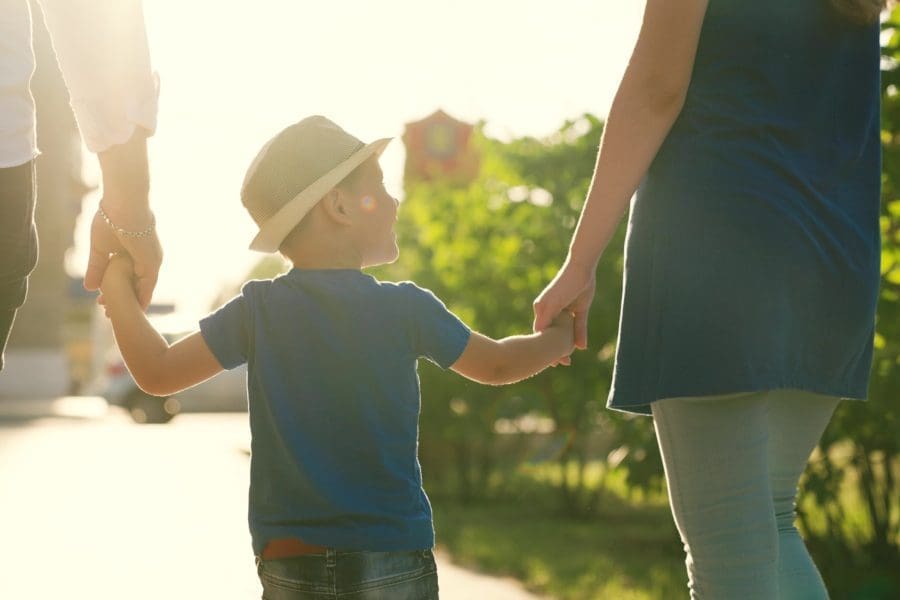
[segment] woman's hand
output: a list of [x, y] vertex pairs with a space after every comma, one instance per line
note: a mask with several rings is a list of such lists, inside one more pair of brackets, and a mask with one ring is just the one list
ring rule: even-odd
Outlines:
[[106, 269], [112, 255], [125, 252], [132, 258], [134, 273], [134, 289], [142, 308], [146, 309], [150, 303], [157, 281], [162, 259], [162, 250], [155, 227], [154, 217], [149, 207], [149, 172], [146, 137], [149, 132], [138, 127], [127, 142], [109, 148], [98, 153], [103, 179], [103, 197], [100, 202], [107, 219], [97, 210], [91, 226], [90, 253], [83, 286], [90, 291], [100, 287]]
[[[157, 280], [162, 260], [162, 250], [155, 228], [143, 237], [131, 237], [118, 234], [97, 212], [94, 217], [91, 228], [91, 242], [88, 267], [85, 275], [84, 284], [87, 289], [94, 290], [100, 288], [110, 257], [118, 253], [127, 253], [133, 262], [135, 293], [142, 308], [146, 309], [150, 303]], [[152, 217], [145, 213], [136, 217], [120, 219], [124, 223], [136, 223], [130, 227], [142, 227], [151, 222]]]
[[551, 324], [558, 315], [565, 310], [571, 311], [574, 316], [575, 347], [584, 350], [587, 346], [587, 335], [588, 313], [594, 297], [596, 281], [594, 269], [577, 265], [568, 259], [555, 277], [538, 296], [533, 303], [535, 316], [533, 328], [535, 332], [541, 331]]

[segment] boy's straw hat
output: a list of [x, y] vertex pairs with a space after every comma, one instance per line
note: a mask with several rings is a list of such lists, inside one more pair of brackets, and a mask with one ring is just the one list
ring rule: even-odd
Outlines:
[[241, 200], [260, 230], [250, 244], [250, 249], [265, 252], [276, 252], [285, 238], [319, 200], [369, 157], [381, 154], [391, 138], [382, 138], [367, 145], [323, 116], [310, 116], [286, 128], [265, 144], [249, 167], [241, 189]]

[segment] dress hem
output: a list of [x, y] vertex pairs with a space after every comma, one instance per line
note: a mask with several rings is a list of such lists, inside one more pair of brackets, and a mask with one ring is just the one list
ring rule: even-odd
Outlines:
[[611, 398], [607, 403], [607, 409], [643, 416], [651, 416], [651, 411], [650, 407], [653, 402], [664, 399], [691, 398], [740, 394], [782, 390], [797, 390], [845, 400], [867, 401], [867, 393], [849, 389], [835, 390], [834, 388], [798, 383], [786, 383], [781, 385], [769, 386], [755, 386], [739, 387], [726, 390], [719, 390], [699, 393], [695, 392], [687, 393], [656, 393], [654, 399], [646, 402], [630, 403], [617, 402]]

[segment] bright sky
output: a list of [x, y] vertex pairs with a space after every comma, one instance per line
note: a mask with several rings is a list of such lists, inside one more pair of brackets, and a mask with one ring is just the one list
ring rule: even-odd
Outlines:
[[[150, 142], [152, 188], [151, 199], [166, 256], [154, 300], [177, 303], [179, 310], [203, 315], [224, 285], [237, 282], [262, 255], [246, 250], [255, 228], [239, 202], [239, 189], [245, 170], [263, 143], [285, 126], [313, 113], [327, 116], [364, 141], [402, 134], [404, 123], [423, 118], [439, 108], [464, 121], [485, 120], [489, 134], [503, 139], [524, 135], [545, 136], [556, 130], [564, 121], [586, 112], [605, 115], [636, 38], [644, 1], [632, 0], [459, 0], [452, 3], [417, 0], [333, 0], [325, 2], [258, 0], [252, 2], [145, 0], [145, 10], [153, 64], [162, 81], [158, 131]], [[382, 157], [388, 187], [402, 198], [403, 145], [398, 138]], [[87, 248], [87, 219], [80, 219], [69, 267], [83, 273]], [[84, 215], [92, 215], [97, 196], [87, 198]]]

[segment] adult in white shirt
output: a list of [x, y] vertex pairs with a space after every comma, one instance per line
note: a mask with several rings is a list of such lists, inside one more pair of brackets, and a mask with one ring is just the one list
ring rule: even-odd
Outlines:
[[[111, 253], [127, 251], [134, 261], [136, 276], [135, 287], [143, 307], [149, 304], [163, 257], [149, 204], [149, 177], [146, 138], [154, 132], [156, 123], [158, 86], [150, 64], [141, 0], [39, 0], [80, 131], [87, 147], [98, 156], [102, 174], [102, 197], [92, 224], [90, 257], [83, 285], [90, 290], [97, 290]], [[32, 15], [28, 0], [0, 0], [0, 362], [17, 309], [25, 302], [27, 279], [37, 260], [37, 239], [33, 221], [34, 203], [34, 160], [39, 153], [36, 142], [35, 107], [29, 84], [36, 64], [32, 47]]]

